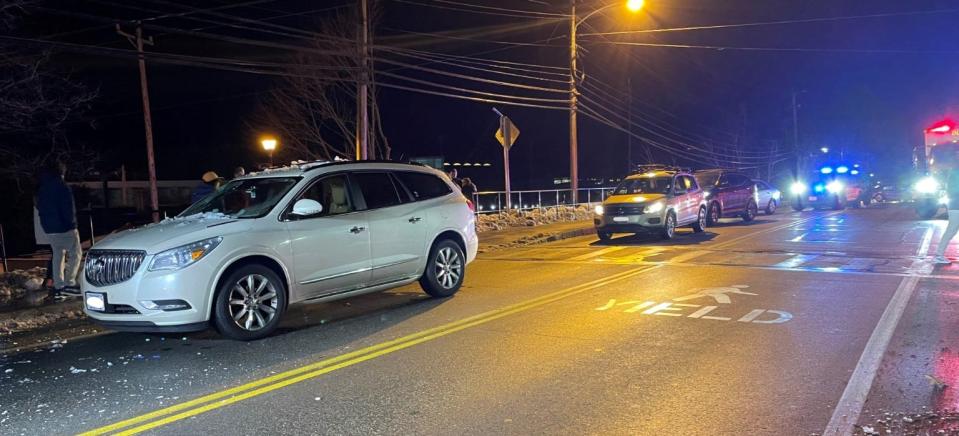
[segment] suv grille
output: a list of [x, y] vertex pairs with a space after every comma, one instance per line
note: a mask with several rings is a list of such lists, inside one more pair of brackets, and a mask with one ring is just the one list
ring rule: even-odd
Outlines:
[[606, 212], [607, 214], [612, 215], [642, 215], [645, 207], [644, 205], [630, 206], [615, 205], [613, 206], [608, 206]]
[[95, 286], [102, 286], [111, 285], [123, 282], [131, 278], [139, 268], [146, 255], [145, 251], [123, 250], [90, 250], [84, 265], [84, 273], [88, 282]]

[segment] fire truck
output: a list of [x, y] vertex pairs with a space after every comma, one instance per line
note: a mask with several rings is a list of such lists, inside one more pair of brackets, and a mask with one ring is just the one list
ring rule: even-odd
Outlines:
[[933, 124], [924, 130], [924, 145], [920, 147], [915, 147], [913, 155], [913, 166], [918, 176], [918, 180], [914, 183], [912, 191], [916, 212], [921, 219], [930, 219], [938, 215], [941, 210], [948, 206], [950, 199], [946, 196], [944, 188], [944, 179], [942, 173], [942, 165], [937, 165], [937, 156], [942, 156], [946, 153], [956, 153], [959, 149], [959, 125], [954, 120], [946, 118]]

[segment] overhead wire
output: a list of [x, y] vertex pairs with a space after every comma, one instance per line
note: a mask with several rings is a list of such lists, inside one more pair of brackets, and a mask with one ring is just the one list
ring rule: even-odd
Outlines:
[[[518, 78], [537, 81], [546, 82], [567, 84], [569, 80], [553, 79], [524, 74], [494, 70], [489, 66], [485, 68], [464, 63], [438, 59], [434, 57], [416, 55], [416, 54], [398, 52], [392, 52], [395, 55], [403, 56], [415, 59], [428, 61], [432, 64], [439, 64], [464, 69]], [[390, 52], [387, 48], [385, 51]]]
[[712, 25], [691, 26], [653, 29], [620, 31], [605, 32], [583, 33], [582, 36], [615, 35], [692, 31], [721, 29], [766, 26], [840, 21], [879, 18], [924, 15], [935, 15], [959, 12], [959, 8], [915, 11], [908, 11], [847, 16], [823, 17], [756, 22]]
[[[535, 19], [541, 19], [547, 16], [527, 15], [512, 13], [494, 12], [479, 10], [469, 9], [458, 7], [433, 4], [410, 0], [392, 0], [393, 2], [406, 4], [423, 7], [464, 12], [475, 14], [510, 17], [514, 18]], [[563, 19], [558, 17], [555, 19]]]

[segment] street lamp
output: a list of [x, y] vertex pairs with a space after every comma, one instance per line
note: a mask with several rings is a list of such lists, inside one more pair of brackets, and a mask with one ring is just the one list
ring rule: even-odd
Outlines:
[[270, 167], [274, 166], [273, 165], [273, 154], [276, 148], [278, 143], [277, 139], [270, 137], [263, 137], [260, 142], [264, 150], [268, 152], [270, 161]]
[[[579, 26], [593, 16], [610, 8], [623, 4], [618, 1], [596, 9], [581, 18], [576, 17], [576, 0], [570, 0], [571, 11], [570, 16], [570, 50], [569, 83], [570, 102], [569, 123], [570, 172], [571, 196], [573, 203], [578, 202], [578, 141], [577, 126], [578, 94], [576, 82], [577, 66], [577, 44], [576, 33]], [[630, 12], [638, 12], [644, 6], [645, 0], [627, 0], [625, 5]]]
[[825, 154], [829, 153], [829, 148], [827, 147], [821, 147], [820, 150], [823, 154]]

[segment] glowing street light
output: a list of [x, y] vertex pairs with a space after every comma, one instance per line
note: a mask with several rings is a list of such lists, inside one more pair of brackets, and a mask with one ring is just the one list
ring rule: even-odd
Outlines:
[[633, 11], [631, 12], [636, 12], [640, 11], [643, 7], [645, 2], [644, 0], [628, 0], [626, 5], [628, 10]]
[[827, 154], [829, 152], [829, 148], [827, 147], [821, 147], [820, 150], [823, 154]]
[[270, 137], [263, 137], [260, 142], [264, 150], [268, 152], [270, 160], [270, 166], [273, 167], [273, 154], [276, 148], [278, 143], [277, 139]]

